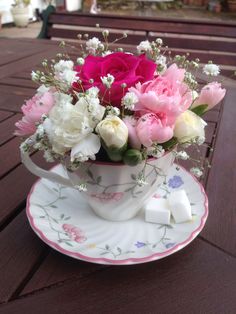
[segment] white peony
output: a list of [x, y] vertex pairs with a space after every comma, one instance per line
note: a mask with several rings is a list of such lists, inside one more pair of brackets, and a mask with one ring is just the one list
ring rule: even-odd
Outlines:
[[175, 124], [174, 131], [174, 135], [178, 140], [181, 143], [183, 143], [195, 140], [198, 138], [205, 138], [205, 133], [204, 129], [207, 124], [206, 122], [190, 110], [187, 110], [178, 117]]

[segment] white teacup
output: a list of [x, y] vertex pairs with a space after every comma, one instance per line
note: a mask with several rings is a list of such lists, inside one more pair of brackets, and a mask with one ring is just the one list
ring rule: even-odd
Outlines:
[[118, 221], [123, 221], [134, 217], [144, 206], [162, 183], [163, 183], [174, 160], [174, 154], [171, 152], [165, 153], [161, 158], [151, 158], [147, 160], [146, 167], [144, 162], [138, 165], [133, 167], [118, 163], [104, 163], [96, 161], [85, 162], [77, 171], [73, 172], [67, 171], [68, 177], [67, 179], [51, 171], [47, 171], [40, 168], [34, 164], [26, 152], [22, 152], [22, 161], [28, 169], [34, 174], [40, 177], [46, 178], [54, 182], [71, 187], [75, 187], [82, 183], [86, 183], [87, 187], [87, 191], [81, 192], [84, 197], [97, 215], [107, 220]]

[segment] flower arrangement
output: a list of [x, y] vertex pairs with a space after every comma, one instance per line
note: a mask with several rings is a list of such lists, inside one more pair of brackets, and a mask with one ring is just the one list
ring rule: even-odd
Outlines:
[[29, 6], [31, 2], [30, 0], [15, 0], [13, 4], [12, 3], [13, 7], [17, 7], [20, 8]]
[[[164, 45], [162, 39], [158, 38], [154, 42], [142, 41], [137, 47], [137, 54], [125, 51], [121, 48], [111, 50], [113, 45], [109, 44], [109, 30], [102, 31], [104, 41], [102, 42], [97, 38], [87, 38], [86, 42], [82, 44], [82, 35], [77, 36], [81, 41], [79, 56], [74, 64], [66, 52], [66, 44], [62, 42], [63, 53], [59, 53], [54, 60], [41, 62], [45, 70], [32, 72], [32, 80], [40, 85], [35, 95], [22, 106], [23, 117], [16, 125], [17, 129], [15, 134], [24, 138], [20, 148], [27, 152], [31, 147], [44, 151], [44, 157], [48, 162], [57, 160], [63, 163], [67, 162], [67, 168], [74, 171], [84, 162], [97, 159], [101, 161], [120, 162], [130, 166], [134, 166], [145, 161], [150, 157], [159, 157], [171, 149], [177, 158], [186, 159], [190, 158], [184, 149], [190, 145], [202, 145], [206, 139], [204, 129], [207, 123], [202, 119], [203, 114], [220, 102], [224, 97], [226, 90], [222, 88], [220, 83], [213, 81], [200, 88], [196, 78], [196, 73], [201, 70], [199, 60], [188, 60], [188, 55], [178, 55], [172, 56]], [[210, 62], [203, 67], [203, 72], [210, 77], [218, 76], [220, 70], [218, 66]], [[201, 176], [203, 169], [200, 164], [190, 170], [197, 176]], [[125, 33], [122, 38], [126, 37]]]

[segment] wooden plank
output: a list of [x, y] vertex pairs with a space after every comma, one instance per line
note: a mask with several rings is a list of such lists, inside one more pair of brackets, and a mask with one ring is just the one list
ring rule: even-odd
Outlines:
[[30, 98], [30, 96], [33, 96], [33, 91], [31, 91], [31, 95], [16, 95], [12, 93], [4, 94], [1, 89], [1, 85], [0, 87], [1, 96], [0, 99], [0, 109], [1, 109], [12, 112], [16, 112], [20, 113], [21, 111], [21, 107], [25, 100]]
[[11, 77], [7, 77], [5, 78], [0, 80], [0, 85], [4, 87], [5, 85], [8, 86], [23, 87], [35, 89], [38, 87], [38, 84], [34, 83], [31, 79], [30, 70], [28, 73], [28, 78], [30, 79], [22, 79]]
[[216, 123], [210, 122], [209, 121], [205, 129], [206, 142], [207, 144], [211, 144], [213, 142], [213, 138], [216, 130]]
[[209, 36], [236, 37], [236, 32], [235, 23], [223, 22], [194, 21], [190, 21], [181, 19], [151, 18], [146, 17], [122, 16], [103, 14], [92, 15], [88, 14], [72, 13], [61, 13], [57, 12], [50, 15], [49, 20], [49, 24], [62, 24], [67, 25], [90, 26], [94, 26], [98, 23], [101, 28], [113, 28], [127, 30], [125, 29], [134, 30], [147, 31], [184, 34], [192, 34], [199, 35], [206, 34]]
[[236, 225], [235, 197], [236, 193], [236, 144], [235, 146], [236, 130], [235, 126], [236, 108], [235, 103], [236, 93], [235, 89], [232, 89], [227, 92], [224, 103], [223, 111], [215, 146], [215, 150], [213, 155], [212, 166], [207, 184], [207, 193], [209, 197], [209, 202], [211, 210], [209, 215], [207, 227], [203, 232], [204, 238], [232, 254], [236, 255], [236, 239], [235, 235]]
[[1, 123], [4, 119], [5, 120], [13, 115], [14, 114], [6, 111], [4, 111], [0, 110], [0, 121]]
[[[23, 165], [20, 165], [12, 171], [6, 176], [1, 180], [0, 189], [1, 208], [0, 215], [0, 227], [8, 222], [23, 205], [24, 207], [26, 197], [29, 192], [32, 185], [36, 180], [37, 178], [28, 171]], [[53, 164], [45, 162], [39, 153], [38, 153], [33, 156], [33, 160], [41, 166], [42, 166], [46, 169], [52, 168]]]
[[0, 125], [0, 145], [1, 145], [9, 140], [15, 136], [13, 134], [15, 130], [16, 129], [15, 124], [20, 118], [21, 120], [21, 115], [19, 114], [17, 114], [11, 117], [6, 120], [3, 121]]
[[1, 85], [0, 86], [0, 90], [1, 94], [8, 94], [20, 96], [24, 96], [28, 97], [32, 95], [33, 92], [31, 88], [24, 87], [20, 87], [14, 86], [14, 87], [6, 85], [5, 86]]
[[216, 122], [214, 123], [218, 122], [219, 116], [219, 111], [215, 111], [211, 110], [207, 112], [206, 112], [203, 117], [204, 120], [208, 122]]
[[22, 40], [16, 39], [12, 40], [1, 38], [0, 39], [0, 43], [1, 47], [0, 54], [0, 66], [6, 65], [11, 63], [22, 59], [33, 55], [33, 54], [48, 50], [47, 49], [47, 47], [46, 47], [39, 42], [35, 42], [33, 46], [31, 42], [29, 42]]
[[[99, 32], [91, 28], [91, 30], [86, 30], [86, 31], [82, 29], [74, 30], [75, 29], [62, 28], [52, 27], [54, 28], [50, 28], [48, 33], [49, 37], [56, 38], [66, 38], [73, 39], [77, 41], [78, 39], [77, 35], [79, 34], [83, 35], [88, 33], [91, 38], [96, 36], [99, 40], [104, 41], [101, 31]], [[142, 31], [140, 34], [128, 34], [128, 38], [125, 38], [121, 40], [119, 40], [119, 43], [128, 43], [133, 45], [137, 45], [141, 42], [139, 41], [145, 40], [146, 34], [147, 33]], [[118, 38], [122, 37], [122, 32], [110, 32], [109, 37], [109, 41], [110, 43], [117, 39]]]
[[[0, 79], [6, 77], [7, 77], [13, 74], [17, 71], [25, 70], [26, 67], [30, 67], [33, 69], [36, 64], [37, 64], [46, 57], [50, 59], [55, 57], [58, 51], [60, 51], [60, 49], [55, 43], [55, 46], [46, 46], [46, 49], [42, 52], [33, 55], [17, 61], [13, 62], [9, 64], [1, 66]], [[34, 42], [32, 39], [32, 44], [34, 44]], [[37, 40], [34, 41], [37, 42]]]
[[[205, 33], [202, 34], [201, 38], [198, 37], [193, 35], [190, 39], [188, 35], [184, 37], [184, 35], [181, 37], [177, 35], [168, 34], [168, 31], [164, 32], [161, 36], [165, 45], [169, 46], [171, 48], [180, 48], [188, 50], [200, 50], [213, 51], [230, 52], [235, 53], [236, 51], [236, 41], [227, 41], [214, 38], [214, 39], [210, 37]], [[148, 37], [148, 40], [153, 41], [158, 37], [160, 37], [159, 33], [158, 35], [157, 35], [150, 33]]]
[[30, 274], [33, 270], [35, 266], [45, 253], [46, 247], [43, 243], [33, 232], [30, 227], [24, 210], [1, 232], [0, 237], [0, 276], [2, 284], [0, 286], [0, 303], [8, 301]]
[[31, 293], [37, 290], [43, 289], [50, 286], [57, 285], [74, 279], [78, 280], [89, 275], [89, 276], [96, 272], [110, 266], [100, 265], [94, 264], [81, 261], [68, 257], [53, 250], [51, 250], [49, 254], [45, 259], [45, 260], [29, 282], [20, 294], [23, 295]]
[[17, 166], [21, 162], [20, 157], [19, 144], [20, 146], [20, 138], [16, 137], [14, 138], [1, 147], [0, 152], [0, 161], [1, 159], [0, 168], [0, 178], [1, 178], [5, 175], [13, 168]]
[[[236, 277], [235, 272], [236, 262], [233, 258], [201, 240], [197, 239], [191, 245], [179, 252], [167, 258], [154, 262], [140, 265], [111, 267], [78, 280], [74, 278], [64, 283], [28, 296], [1, 306], [1, 314], [30, 313], [38, 314], [47, 313], [53, 314], [64, 313], [115, 313], [156, 313], [158, 308], [158, 313], [183, 313], [183, 308], [185, 313], [233, 313], [235, 309], [235, 291]], [[54, 262], [55, 266], [58, 262], [58, 255]]]

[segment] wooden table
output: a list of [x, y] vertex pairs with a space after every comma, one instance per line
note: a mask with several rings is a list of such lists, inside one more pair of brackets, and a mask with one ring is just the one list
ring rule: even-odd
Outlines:
[[[35, 94], [35, 86], [30, 80], [30, 73], [45, 57], [52, 58], [59, 49], [52, 41], [0, 39], [0, 149], [0, 174], [1, 178], [0, 193], [0, 229], [0, 310], [0, 314], [23, 313], [27, 314], [48, 313], [164, 313], [236, 313], [236, 232], [236, 171], [236, 128], [235, 124], [236, 114], [236, 90], [230, 87], [223, 103], [207, 114], [207, 142], [214, 145], [214, 153], [203, 149], [203, 155], [211, 161], [212, 166], [205, 179], [204, 184], [209, 197], [210, 209], [209, 217], [203, 231], [190, 245], [177, 253], [161, 260], [141, 265], [127, 266], [107, 266], [92, 264], [73, 259], [56, 252], [43, 243], [30, 228], [25, 212], [25, 202], [27, 194], [36, 178], [27, 171], [21, 163], [18, 149], [19, 139], [13, 136], [14, 124], [21, 116], [20, 107], [24, 100]], [[47, 166], [36, 152], [32, 157], [43, 166]]]

